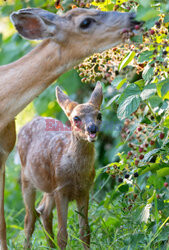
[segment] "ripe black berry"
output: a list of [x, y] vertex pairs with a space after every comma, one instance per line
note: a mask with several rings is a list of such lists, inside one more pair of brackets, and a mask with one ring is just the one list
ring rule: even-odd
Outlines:
[[121, 179], [120, 177], [118, 180], [119, 183], [122, 183], [123, 181], [122, 177]]
[[138, 177], [138, 173], [136, 171], [134, 174], [134, 177]]
[[167, 51], [163, 51], [163, 55], [167, 55]]
[[127, 175], [126, 173], [125, 178], [128, 179], [130, 175], [128, 173]]

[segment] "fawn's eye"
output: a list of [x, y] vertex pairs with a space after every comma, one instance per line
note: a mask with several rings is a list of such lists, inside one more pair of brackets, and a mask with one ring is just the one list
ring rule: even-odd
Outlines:
[[77, 123], [81, 121], [81, 119], [77, 116], [76, 115], [73, 119], [75, 123]]
[[80, 27], [81, 29], [85, 29], [89, 28], [90, 25], [94, 22], [95, 22], [95, 20], [91, 18], [87, 18], [85, 19], [81, 22]]
[[98, 112], [97, 119], [101, 121], [102, 119], [102, 115], [103, 114], [99, 113]]

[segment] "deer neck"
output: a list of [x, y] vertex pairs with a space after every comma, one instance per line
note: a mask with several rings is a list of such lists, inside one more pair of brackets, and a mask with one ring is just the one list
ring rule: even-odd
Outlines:
[[0, 129], [6, 126], [10, 120], [11, 120], [29, 103], [36, 97], [46, 88], [57, 78], [62, 74], [75, 65], [82, 56], [74, 53], [73, 49], [70, 50], [69, 46], [61, 46], [51, 39], [47, 39], [29, 53], [20, 59], [13, 63], [0, 67], [0, 91], [1, 95], [0, 104]]
[[73, 131], [71, 137], [71, 142], [69, 147], [69, 151], [70, 149], [72, 155], [74, 155], [77, 160], [80, 159], [88, 158], [93, 160], [94, 158], [95, 152], [94, 143], [89, 142], [86, 140], [79, 138]]

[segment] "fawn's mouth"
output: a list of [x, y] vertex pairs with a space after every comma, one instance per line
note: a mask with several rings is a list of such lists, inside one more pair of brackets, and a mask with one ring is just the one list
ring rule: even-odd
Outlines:
[[89, 133], [88, 135], [88, 139], [91, 143], [92, 142], [96, 141], [97, 137], [97, 133]]

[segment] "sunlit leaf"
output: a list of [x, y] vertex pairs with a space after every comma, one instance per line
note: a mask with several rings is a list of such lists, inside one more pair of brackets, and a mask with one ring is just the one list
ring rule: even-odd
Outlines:
[[119, 71], [128, 65], [133, 59], [135, 55], [135, 53], [136, 52], [132, 51], [128, 54], [127, 55], [122, 61], [120, 64], [118, 70], [119, 68]]

